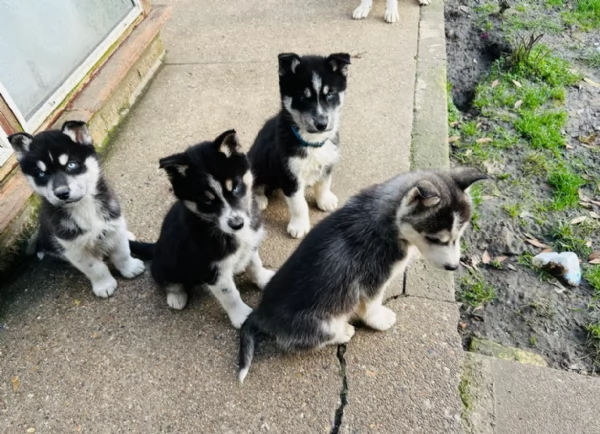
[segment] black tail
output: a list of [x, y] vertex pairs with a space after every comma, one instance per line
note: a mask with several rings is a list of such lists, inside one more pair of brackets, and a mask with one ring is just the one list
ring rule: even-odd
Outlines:
[[135, 256], [141, 259], [146, 260], [151, 260], [154, 256], [156, 243], [150, 243], [134, 241], [129, 240], [129, 244], [131, 253]]
[[256, 313], [252, 312], [248, 317], [242, 326], [240, 336], [239, 364], [238, 379], [242, 384], [251, 365], [255, 349], [256, 341], [259, 330], [255, 324]]

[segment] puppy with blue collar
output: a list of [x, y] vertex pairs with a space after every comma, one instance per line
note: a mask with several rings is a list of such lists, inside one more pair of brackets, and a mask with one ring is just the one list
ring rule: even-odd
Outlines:
[[310, 230], [309, 210], [305, 197], [305, 189], [313, 186], [318, 209], [331, 211], [337, 208], [338, 200], [331, 190], [332, 172], [339, 159], [339, 126], [341, 109], [344, 102], [350, 56], [345, 53], [337, 53], [326, 56], [300, 56], [294, 53], [279, 54], [279, 82], [281, 102], [281, 111], [265, 123], [248, 154], [253, 169], [255, 196], [262, 211], [268, 204], [266, 193], [278, 189], [282, 189], [290, 211], [290, 220], [286, 230], [294, 238], [303, 238]]

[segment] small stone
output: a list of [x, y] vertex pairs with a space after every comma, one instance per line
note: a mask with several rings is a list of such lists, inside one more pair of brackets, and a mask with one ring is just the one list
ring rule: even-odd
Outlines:
[[32, 427], [30, 428], [28, 428], [26, 432], [29, 433], [35, 433], [36, 431], [36, 429]]

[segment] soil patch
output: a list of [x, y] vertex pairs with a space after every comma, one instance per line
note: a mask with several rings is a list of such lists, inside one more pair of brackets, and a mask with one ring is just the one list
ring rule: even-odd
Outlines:
[[[600, 291], [583, 278], [580, 287], [570, 287], [531, 267], [530, 258], [546, 248], [533, 245], [544, 245], [556, 251], [576, 250], [586, 274], [597, 266], [588, 264], [588, 254], [600, 248], [600, 224], [592, 215], [600, 213], [600, 208], [593, 201], [600, 201], [600, 88], [592, 84], [600, 82], [600, 70], [585, 62], [600, 47], [600, 31], [582, 31], [576, 24], [565, 24], [565, 8], [551, 8], [540, 2], [539, 10], [516, 10], [517, 2], [509, 2], [511, 8], [500, 15], [497, 1], [446, 0], [445, 7], [449, 81], [453, 103], [461, 112], [450, 115], [453, 164], [474, 164], [487, 171], [491, 178], [476, 192], [476, 217], [465, 238], [463, 265], [457, 275], [457, 299], [464, 300], [464, 293], [472, 287], [473, 275], [482, 276], [481, 288], [494, 288], [495, 300], [478, 306], [463, 304], [459, 329], [466, 348], [473, 336], [540, 353], [552, 367], [586, 373], [597, 374], [599, 360], [594, 348], [590, 348], [588, 325], [600, 322]], [[533, 32], [545, 33], [542, 42], [549, 47], [551, 54], [569, 61], [586, 80], [566, 87], [566, 91], [544, 105], [544, 109], [566, 114], [566, 119], [558, 137], [565, 143], [551, 152], [532, 145], [533, 140], [516, 127], [526, 114], [518, 108], [529, 101], [517, 95], [507, 110], [492, 115], [473, 103], [482, 86], [503, 86], [489, 79], [498, 64], [498, 60], [510, 53], [520, 37], [527, 36]], [[580, 197], [575, 203], [560, 209], [556, 208], [557, 186], [551, 180], [565, 166], [579, 181], [575, 188]], [[466, 124], [473, 126], [472, 138], [465, 139]], [[570, 224], [577, 217], [586, 217], [580, 224]], [[521, 83], [516, 82], [515, 90], [522, 93]], [[487, 145], [488, 138], [493, 138], [494, 143]]]

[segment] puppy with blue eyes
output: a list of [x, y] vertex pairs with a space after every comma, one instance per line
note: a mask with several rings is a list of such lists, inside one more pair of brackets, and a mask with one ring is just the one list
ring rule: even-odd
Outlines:
[[93, 291], [97, 296], [105, 298], [111, 296], [117, 288], [117, 283], [103, 259], [107, 258], [125, 278], [132, 278], [144, 273], [144, 265], [141, 260], [131, 257], [128, 238], [133, 237], [128, 232], [117, 198], [103, 178], [91, 136], [85, 123], [71, 120], [63, 124], [62, 129], [42, 132], [35, 136], [25, 133], [13, 134], [8, 138], [15, 152], [22, 171], [34, 190], [42, 199], [39, 217], [40, 226], [36, 246], [39, 258], [46, 253], [65, 259], [87, 276], [91, 282]]
[[152, 260], [151, 271], [156, 282], [166, 290], [168, 305], [174, 309], [182, 309], [187, 305], [189, 291], [198, 286], [206, 286], [222, 305], [235, 328], [240, 328], [252, 309], [243, 302], [234, 282], [234, 275], [245, 271], [251, 281], [261, 289], [265, 287], [274, 273], [264, 268], [258, 253], [258, 247], [265, 234], [258, 205], [252, 193], [253, 178], [248, 159], [242, 151], [234, 130], [228, 130], [212, 141], [204, 142], [190, 147], [184, 152], [161, 159], [159, 164], [167, 173], [178, 201], [172, 207], [165, 218], [158, 241], [154, 243], [130, 242], [132, 251], [141, 257]]

